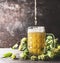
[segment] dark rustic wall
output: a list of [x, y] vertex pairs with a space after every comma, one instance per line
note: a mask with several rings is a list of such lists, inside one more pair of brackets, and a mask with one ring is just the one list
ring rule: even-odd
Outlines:
[[[27, 36], [27, 27], [30, 26], [34, 25], [34, 0], [7, 0], [7, 3], [6, 0], [0, 0], [0, 47], [9, 47], [13, 45], [15, 44], [13, 43], [19, 42], [22, 37]], [[46, 32], [50, 32], [54, 33], [56, 37], [60, 38], [60, 27], [59, 29], [60, 25], [60, 1], [58, 0], [37, 0], [37, 12], [38, 12], [37, 16], [38, 24], [36, 25], [42, 25], [46, 27]]]

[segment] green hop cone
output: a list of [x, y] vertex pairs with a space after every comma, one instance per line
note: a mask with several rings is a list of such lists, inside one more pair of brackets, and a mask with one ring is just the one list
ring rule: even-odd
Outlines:
[[45, 60], [45, 55], [43, 54], [38, 56], [38, 60]]
[[31, 60], [36, 61], [37, 60], [37, 56], [33, 56], [35, 55], [31, 56]]
[[18, 50], [22, 51], [22, 45], [19, 45], [19, 46]]
[[54, 52], [55, 57], [60, 57], [60, 49], [56, 48], [55, 48], [53, 52]]
[[10, 52], [6, 52], [8, 53], [3, 54], [3, 58], [11, 57], [12, 55], [12, 53]]
[[28, 54], [29, 52], [27, 48], [26, 50], [25, 48], [24, 53]]
[[18, 48], [18, 44], [16, 43], [17, 44], [13, 45], [12, 49], [17, 49]]
[[47, 36], [48, 41], [49, 40], [52, 40], [54, 38], [51, 36]]
[[27, 48], [27, 37], [26, 39], [25, 37], [21, 39], [21, 42], [19, 46], [18, 50], [23, 51]]
[[57, 47], [60, 51], [60, 45], [59, 45]]
[[48, 55], [44, 54], [40, 55], [38, 55], [38, 60], [45, 60], [43, 61], [48, 60], [49, 60], [49, 59]]
[[21, 39], [21, 44], [23, 42], [27, 42], [27, 38], [25, 37]]
[[26, 58], [27, 60], [27, 54], [24, 52], [23, 51], [20, 55], [20, 58], [25, 60]]
[[52, 59], [54, 58], [54, 52], [50, 51], [47, 51], [47, 54], [51, 60]]
[[14, 59], [16, 59], [16, 55], [14, 54], [12, 54], [11, 58]]

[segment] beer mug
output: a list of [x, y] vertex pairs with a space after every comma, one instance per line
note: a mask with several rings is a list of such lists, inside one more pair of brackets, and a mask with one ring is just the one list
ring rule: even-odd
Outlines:
[[28, 28], [28, 47], [29, 53], [33, 54], [34, 55], [38, 55], [43, 53], [44, 52], [45, 42], [46, 35], [45, 28], [44, 26], [31, 26], [29, 27]]

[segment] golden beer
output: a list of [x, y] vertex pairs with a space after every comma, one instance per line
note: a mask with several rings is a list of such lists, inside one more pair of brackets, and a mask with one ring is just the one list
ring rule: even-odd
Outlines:
[[31, 54], [38, 55], [43, 53], [44, 51], [45, 42], [45, 38], [46, 32], [45, 34], [45, 29], [42, 25], [41, 27], [39, 26], [35, 26], [33, 27], [29, 27], [28, 30], [28, 49]]

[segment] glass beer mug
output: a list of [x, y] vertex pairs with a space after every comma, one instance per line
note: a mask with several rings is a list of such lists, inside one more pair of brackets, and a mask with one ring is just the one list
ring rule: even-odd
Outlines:
[[46, 33], [45, 32], [45, 27], [43, 26], [32, 26], [28, 27], [28, 47], [29, 53], [36, 55], [42, 54], [44, 52], [45, 40]]

